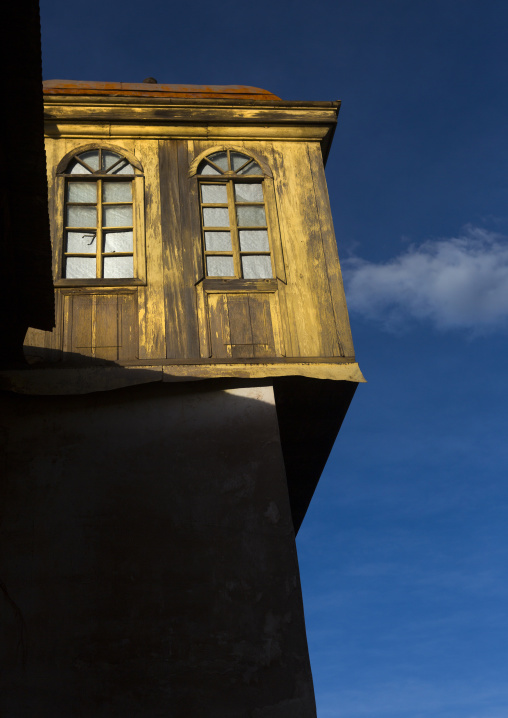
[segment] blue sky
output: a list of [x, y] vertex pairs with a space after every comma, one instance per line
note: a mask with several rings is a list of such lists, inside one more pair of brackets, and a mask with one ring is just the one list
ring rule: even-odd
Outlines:
[[248, 84], [263, 87], [288, 100], [343, 100], [339, 124], [326, 170], [340, 254], [344, 269], [357, 357], [369, 383], [358, 390], [298, 538], [298, 546], [319, 718], [505, 718], [508, 714], [508, 547], [507, 418], [508, 282], [507, 3], [494, 0], [316, 0], [312, 3], [271, 1], [173, 4], [152, 0], [73, 3], [61, 0], [41, 0], [44, 78], [137, 82], [149, 75], [167, 83]]

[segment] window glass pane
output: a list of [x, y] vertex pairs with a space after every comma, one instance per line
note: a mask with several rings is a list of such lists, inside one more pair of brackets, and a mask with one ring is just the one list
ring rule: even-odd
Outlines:
[[124, 227], [132, 226], [132, 205], [127, 205], [125, 206], [105, 206], [103, 209], [103, 224], [105, 227], [126, 226]]
[[238, 174], [243, 175], [262, 175], [263, 171], [257, 163], [253, 162], [248, 165], [239, 171]]
[[103, 183], [103, 202], [124, 201], [128, 202], [132, 201], [132, 187], [130, 182], [115, 182], [104, 180]]
[[65, 263], [65, 278], [96, 278], [96, 261], [95, 257], [91, 258], [83, 257], [67, 257]]
[[72, 202], [80, 202], [95, 203], [97, 198], [97, 185], [95, 181], [89, 182], [67, 182], [67, 201]]
[[232, 152], [230, 153], [232, 168], [235, 172], [246, 163], [250, 158], [243, 154], [236, 152]]
[[221, 169], [225, 171], [228, 170], [227, 152], [218, 152], [210, 155], [208, 157], [211, 161]]
[[226, 185], [208, 184], [202, 184], [201, 186], [202, 202], [205, 203], [227, 204], [227, 190]]
[[78, 206], [67, 206], [67, 226], [82, 227], [96, 227], [97, 223], [97, 214], [96, 207]]
[[111, 172], [112, 176], [117, 174], [122, 175], [127, 174], [131, 175], [134, 174], [134, 170], [132, 166], [125, 160], [114, 167]]
[[227, 208], [203, 208], [203, 218], [204, 226], [209, 227], [229, 227], [229, 214]]
[[269, 251], [269, 246], [267, 230], [239, 230], [240, 247], [241, 251]]
[[266, 220], [264, 207], [256, 206], [237, 206], [237, 212], [238, 224], [241, 226], [266, 226]]
[[230, 232], [205, 232], [205, 249], [208, 251], [231, 251], [232, 249], [231, 237]]
[[133, 256], [128, 256], [126, 257], [104, 257], [103, 274], [104, 278], [133, 278], [134, 274], [133, 269]]
[[85, 167], [75, 160], [73, 160], [67, 169], [67, 173], [72, 174], [80, 174], [80, 175], [84, 174], [89, 175], [91, 174], [90, 170], [86, 169]]
[[98, 150], [91, 150], [77, 155], [77, 157], [87, 164], [93, 171], [99, 170], [99, 155]]
[[207, 266], [207, 276], [221, 276], [234, 277], [234, 265], [232, 257], [214, 256], [210, 256], [206, 258]]
[[69, 253], [86, 253], [95, 254], [96, 250], [96, 235], [91, 233], [86, 234], [82, 231], [75, 232], [70, 230], [67, 234], [67, 242], [66, 251]]
[[202, 175], [220, 175], [220, 172], [206, 162], [202, 162], [199, 169], [198, 173]]
[[111, 151], [106, 150], [102, 150], [102, 170], [106, 171], [122, 157], [119, 154]]
[[253, 278], [269, 278], [273, 277], [270, 257], [266, 255], [250, 255], [242, 257], [242, 267], [243, 277], [247, 279]]
[[133, 232], [132, 231], [120, 232], [104, 232], [104, 252], [133, 252]]
[[234, 187], [235, 189], [235, 198], [237, 202], [245, 202], [249, 201], [258, 202], [263, 202], [263, 192], [261, 184], [243, 183], [235, 183]]

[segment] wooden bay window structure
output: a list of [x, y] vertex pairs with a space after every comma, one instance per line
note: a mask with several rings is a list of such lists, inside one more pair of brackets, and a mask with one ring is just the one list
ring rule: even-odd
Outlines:
[[35, 361], [73, 363], [84, 357], [107, 360], [125, 366], [163, 366], [165, 376], [210, 376], [245, 375], [245, 361], [252, 376], [296, 374], [330, 378], [360, 378], [354, 356], [323, 170], [336, 123], [339, 103], [286, 102], [255, 88], [204, 88], [187, 92], [176, 86], [52, 81], [45, 83], [47, 148], [55, 280], [56, 327], [53, 332], [28, 331], [26, 353]]

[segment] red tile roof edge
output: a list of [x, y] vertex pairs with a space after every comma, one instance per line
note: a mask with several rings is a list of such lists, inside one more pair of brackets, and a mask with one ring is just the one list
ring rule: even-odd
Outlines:
[[45, 80], [43, 84], [43, 93], [51, 95], [88, 95], [117, 96], [167, 97], [180, 98], [241, 99], [264, 100], [279, 100], [282, 99], [268, 91], [257, 87], [233, 85], [220, 86], [214, 85], [195, 85], [139, 83], [105, 82], [96, 82], [65, 80]]

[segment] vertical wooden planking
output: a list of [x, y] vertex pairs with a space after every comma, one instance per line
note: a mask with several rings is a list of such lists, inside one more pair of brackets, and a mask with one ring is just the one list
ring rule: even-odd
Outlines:
[[229, 320], [231, 353], [233, 358], [249, 358], [253, 356], [252, 337], [252, 330], [251, 328], [248, 295], [233, 295], [229, 294], [224, 298], [227, 302]]
[[145, 209], [145, 180], [144, 176], [136, 176], [132, 184], [133, 198], [134, 255], [134, 276], [144, 284], [146, 284], [147, 269], [146, 266], [146, 232]]
[[61, 292], [60, 293], [62, 308], [62, 324], [61, 322], [62, 340], [63, 360], [65, 360], [65, 352], [72, 352], [72, 297], [65, 293]]
[[135, 144], [136, 154], [143, 166], [145, 178], [146, 265], [147, 273], [147, 284], [138, 288], [139, 314], [139, 358], [143, 359], [162, 358], [166, 357], [164, 314], [164, 283], [162, 266], [161, 218], [159, 184], [159, 169], [158, 142], [154, 140], [138, 140]]
[[185, 319], [181, 301], [181, 283], [183, 279], [183, 272], [181, 244], [180, 205], [180, 199], [177, 166], [178, 166], [177, 140], [159, 140], [159, 167], [161, 222], [162, 256], [163, 263], [166, 351], [166, 357], [171, 358], [185, 358], [185, 354], [183, 334], [187, 330], [182, 323]]
[[253, 358], [254, 354], [254, 345], [231, 344], [231, 354], [233, 358], [238, 359], [248, 359]]
[[[204, 263], [202, 247], [201, 224], [199, 206], [198, 182], [195, 176], [184, 180], [182, 172], [181, 177], [182, 187], [185, 180], [189, 191], [190, 222], [193, 241], [192, 245], [194, 269], [194, 279], [196, 298], [200, 354], [200, 358], [209, 358], [213, 353], [213, 345], [211, 333], [208, 298], [200, 283], [204, 276]], [[187, 144], [188, 150], [188, 164], [209, 145], [195, 140], [189, 140]]]
[[328, 280], [338, 335], [338, 341], [342, 356], [354, 356], [354, 350], [341, 271], [332, 219], [328, 193], [321, 151], [319, 143], [309, 143], [307, 147], [315, 192], [315, 199], [317, 207]]
[[209, 328], [209, 319], [207, 311], [207, 306], [206, 295], [202, 286], [202, 285], [196, 287], [196, 291], [198, 315], [199, 336], [200, 346], [200, 358], [209, 358], [212, 352], [211, 350]]
[[315, 203], [313, 185], [305, 143], [278, 142], [273, 144], [273, 159], [275, 190], [280, 210], [281, 233], [284, 238], [287, 284], [286, 299], [291, 333], [297, 332], [299, 355], [303, 357], [328, 357], [340, 355], [335, 328], [335, 321], [325, 267], [319, 220]]
[[183, 272], [178, 278], [178, 285], [181, 291], [182, 329], [182, 349], [184, 358], [199, 358], [200, 352], [197, 301], [195, 285], [203, 276], [201, 254], [201, 241], [199, 219], [199, 203], [195, 178], [190, 180], [188, 176], [190, 162], [193, 158], [193, 147], [185, 140], [177, 141], [177, 152], [178, 162], [177, 171], [180, 206], [180, 233], [182, 266]]
[[[58, 267], [61, 255], [61, 251], [63, 226], [63, 218], [57, 215], [57, 206], [56, 167], [61, 157], [60, 147], [66, 145], [61, 142], [59, 143], [52, 139], [46, 138], [45, 143], [48, 189], [48, 210], [50, 222], [50, 229], [53, 257], [53, 278], [55, 279], [58, 275]], [[59, 202], [63, 207], [63, 199]]]
[[253, 343], [254, 346], [253, 357], [273, 357], [277, 355], [275, 343], [271, 315], [271, 294], [259, 295], [261, 296], [249, 295], [249, 304]]
[[159, 142], [160, 154], [161, 210], [167, 346], [167, 357], [177, 359], [200, 358], [200, 334], [198, 324], [198, 310], [195, 286], [196, 278], [195, 255], [195, 244], [200, 249], [200, 238], [193, 228], [190, 204], [188, 170], [188, 150], [186, 141], [166, 140]]
[[247, 294], [229, 294], [227, 297], [227, 305], [229, 318], [230, 338], [231, 345], [240, 344], [244, 344], [252, 345], [253, 341], [249, 307], [249, 298]]
[[[268, 333], [267, 318], [267, 314], [266, 310], [268, 304], [268, 314], [270, 313], [269, 304], [269, 295], [264, 294], [257, 296], [252, 294], [248, 296], [249, 314], [252, 339], [252, 344], [259, 344], [263, 345], [273, 343], [273, 332]], [[271, 330], [271, 321], [270, 328]]]
[[88, 357], [94, 356], [94, 352], [93, 348], [94, 344], [93, 338], [94, 328], [93, 318], [94, 306], [94, 297], [90, 295], [71, 294], [68, 298], [69, 304], [69, 325], [71, 344], [69, 351]]
[[210, 328], [210, 333], [211, 349], [213, 358], [226, 358], [231, 356], [229, 322], [226, 299], [225, 295], [219, 294], [208, 294], [207, 298]]
[[138, 333], [137, 310], [137, 292], [124, 295], [118, 295], [118, 332], [119, 336], [118, 359], [121, 361], [138, 358]]
[[[182, 166], [180, 174], [180, 186], [185, 186], [187, 186], [190, 211], [190, 224], [192, 240], [191, 247], [192, 264], [194, 268], [194, 283], [201, 281], [204, 277], [204, 263], [201, 239], [200, 203], [198, 191], [198, 183], [195, 177], [191, 179], [187, 177], [186, 181], [187, 185], [184, 185], [183, 170], [186, 168]], [[193, 140], [187, 141], [188, 155], [188, 164], [190, 165], [196, 154]]]
[[253, 337], [249, 304], [249, 294], [228, 294], [226, 297], [229, 320], [231, 351], [233, 358], [250, 358], [254, 356]]
[[211, 293], [207, 294], [210, 326], [211, 351], [213, 358], [225, 358], [230, 357], [238, 359], [260, 357], [266, 358], [280, 356], [278, 348], [279, 341], [274, 330], [278, 318], [272, 313], [277, 311], [274, 294], [225, 293]]
[[95, 315], [94, 319], [95, 329], [95, 339], [94, 346], [96, 358], [111, 361], [116, 361], [118, 357], [119, 331], [118, 312], [118, 295], [109, 295], [99, 294], [95, 296]]
[[[303, 317], [297, 305], [295, 308], [295, 287], [300, 279], [294, 258], [297, 253], [292, 249], [293, 239], [291, 222], [285, 215], [286, 210], [285, 193], [290, 192], [292, 188], [287, 186], [287, 182], [284, 173], [284, 145], [278, 144], [277, 149], [272, 142], [270, 149], [271, 153], [271, 165], [274, 176], [274, 187], [278, 212], [279, 226], [285, 261], [286, 285], [281, 295], [281, 306], [287, 318], [287, 333], [289, 345], [287, 355], [293, 357], [305, 355], [304, 347], [300, 348], [299, 337], [299, 319]], [[299, 298], [298, 292], [296, 298], [297, 302]]]
[[286, 356], [286, 352], [285, 343], [289, 333], [287, 318], [287, 314], [285, 311], [285, 286], [279, 282], [278, 292], [270, 295], [270, 315], [272, 322], [272, 327], [274, 339], [274, 344], [276, 355], [281, 356]]

